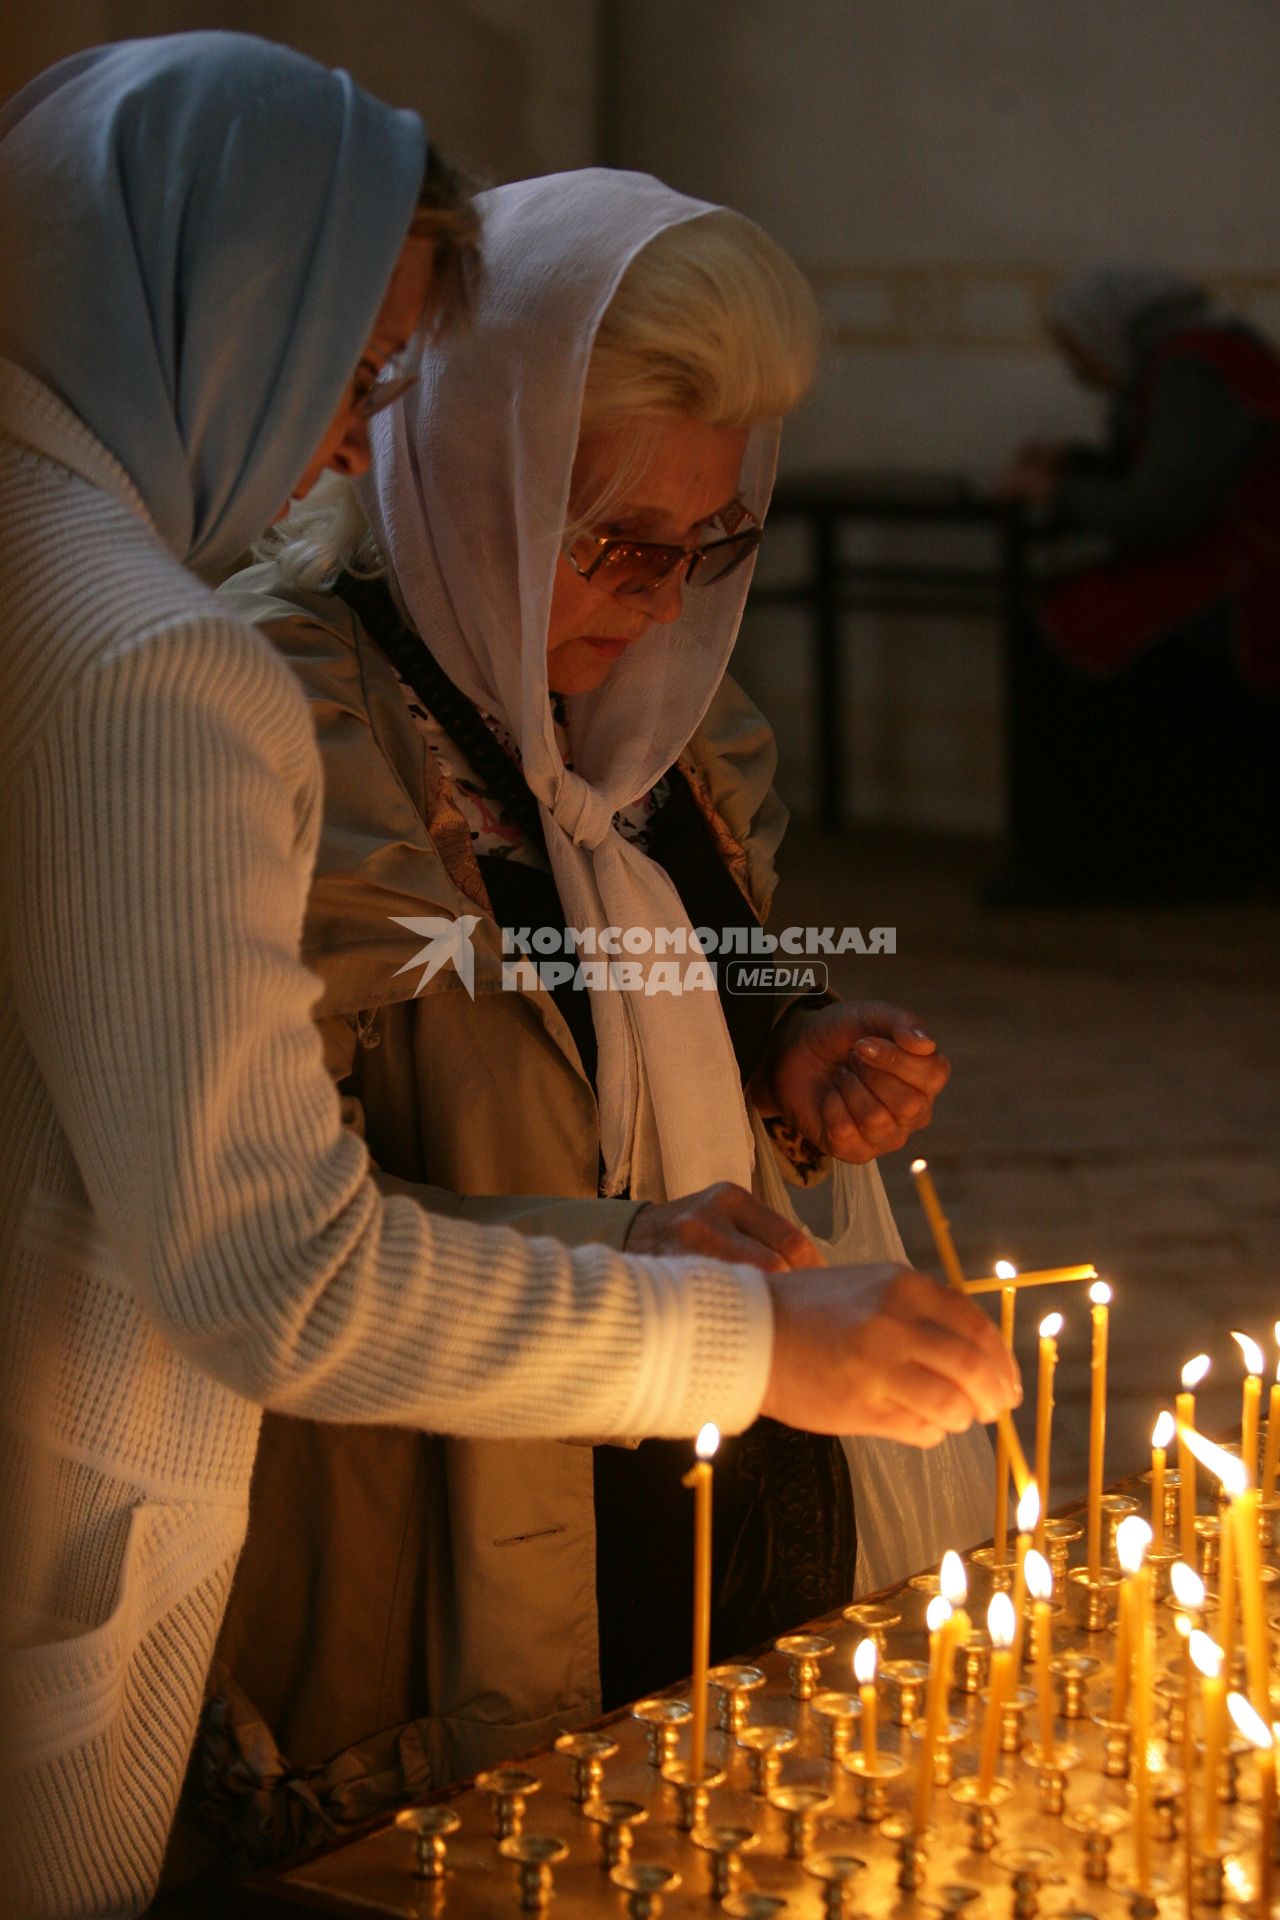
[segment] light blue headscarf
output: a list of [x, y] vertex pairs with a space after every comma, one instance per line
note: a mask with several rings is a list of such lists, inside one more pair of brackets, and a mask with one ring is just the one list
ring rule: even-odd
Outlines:
[[336, 407], [367, 339], [416, 202], [425, 160], [426, 132], [416, 113], [391, 109], [358, 88], [348, 76], [249, 35], [206, 32], [118, 43], [74, 56], [45, 72], [0, 110], [0, 243], [7, 293], [0, 319], [0, 350], [53, 387], [127, 469], [172, 553], [199, 568], [224, 565], [256, 538], [296, 484]]

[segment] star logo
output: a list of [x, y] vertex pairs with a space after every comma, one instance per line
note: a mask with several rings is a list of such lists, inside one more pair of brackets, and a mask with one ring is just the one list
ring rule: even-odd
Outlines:
[[419, 966], [423, 968], [422, 976], [414, 990], [415, 998], [447, 963], [452, 962], [466, 992], [474, 1000], [474, 952], [471, 936], [481, 916], [465, 914], [455, 918], [389, 916], [398, 924], [425, 940], [426, 944], [396, 971], [396, 977]]

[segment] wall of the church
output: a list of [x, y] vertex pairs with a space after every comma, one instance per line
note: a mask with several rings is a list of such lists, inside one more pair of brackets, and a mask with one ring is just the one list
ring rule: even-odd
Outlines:
[[[1210, 276], [1227, 296], [1280, 336], [1280, 277], [1274, 205], [1280, 146], [1274, 98], [1280, 63], [1280, 9], [1262, 0], [751, 0], [623, 0], [608, 72], [610, 158], [654, 170], [682, 188], [733, 204], [763, 221], [814, 273], [834, 338], [817, 399], [787, 433], [786, 461], [994, 472], [1021, 439], [1091, 430], [1097, 413], [1047, 353], [1037, 322], [1043, 294], [1061, 272], [1099, 257], [1136, 256]], [[1000, 823], [1000, 715], [997, 646], [989, 626], [859, 622], [853, 644], [855, 787], [861, 816], [982, 831]], [[793, 615], [754, 614], [742, 647], [743, 670], [780, 726], [786, 791], [800, 805], [809, 793], [803, 701], [795, 672], [805, 653]]]

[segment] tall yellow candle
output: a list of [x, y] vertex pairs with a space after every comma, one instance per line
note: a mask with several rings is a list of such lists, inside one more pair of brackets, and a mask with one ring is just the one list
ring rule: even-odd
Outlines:
[[[1008, 1554], [1008, 1498], [1010, 1465], [1006, 1432], [998, 1429], [995, 1453], [995, 1505], [993, 1535], [993, 1563], [998, 1570], [1005, 1567]], [[1006, 1347], [1012, 1351], [1015, 1331], [1016, 1291], [1014, 1286], [1006, 1283], [1002, 1288], [1000, 1306], [1000, 1332]], [[1005, 1283], [1016, 1279], [1016, 1270], [1008, 1261], [997, 1261], [995, 1268], [997, 1276]]]
[[1092, 1330], [1090, 1428], [1087, 1516], [1087, 1570], [1089, 1580], [1095, 1582], [1100, 1578], [1102, 1525], [1101, 1505], [1104, 1465], [1108, 1335], [1111, 1288], [1100, 1280], [1090, 1288]]
[[957, 1553], [950, 1551], [944, 1555], [940, 1571], [941, 1593], [931, 1600], [926, 1618], [930, 1633], [930, 1666], [926, 1696], [926, 1712], [913, 1810], [913, 1827], [918, 1833], [927, 1823], [937, 1745], [947, 1713], [954, 1657], [967, 1641], [971, 1623], [962, 1605], [967, 1589], [963, 1565]]
[[[1038, 1287], [1093, 1281], [1098, 1277], [1096, 1267], [1090, 1264], [1077, 1265], [1019, 1272], [1016, 1285], [1019, 1292]], [[965, 1281], [965, 1289], [971, 1296], [1002, 1291], [1006, 1283], [999, 1275]]]
[[998, 1590], [992, 1597], [988, 1610], [988, 1633], [992, 1644], [986, 1710], [981, 1743], [979, 1771], [979, 1795], [989, 1796], [995, 1781], [999, 1750], [1002, 1713], [1014, 1687], [1013, 1646], [1015, 1623], [1013, 1607], [1008, 1594]]
[[1215, 1623], [1215, 1633], [1224, 1655], [1224, 1671], [1228, 1684], [1232, 1682], [1236, 1648], [1236, 1623], [1238, 1606], [1237, 1547], [1237, 1530], [1229, 1511], [1222, 1518], [1219, 1540], [1218, 1611]]
[[719, 1429], [712, 1423], [704, 1424], [695, 1441], [696, 1464], [683, 1479], [683, 1485], [694, 1490], [695, 1506], [692, 1689], [691, 1780], [700, 1781], [706, 1768], [706, 1750], [712, 1566], [712, 1471], [711, 1460], [719, 1444]]
[[1052, 1767], [1056, 1761], [1055, 1723], [1056, 1713], [1051, 1670], [1052, 1624], [1052, 1573], [1047, 1560], [1037, 1549], [1032, 1549], [1026, 1557], [1025, 1570], [1027, 1589], [1033, 1601], [1034, 1654], [1039, 1726], [1040, 1761], [1043, 1767]]
[[1117, 1627], [1114, 1654], [1112, 1698], [1109, 1718], [1114, 1722], [1122, 1722], [1126, 1717], [1129, 1699], [1132, 1658], [1132, 1585], [1127, 1579], [1121, 1585], [1117, 1599]]
[[1234, 1530], [1238, 1587], [1249, 1676], [1249, 1695], [1264, 1719], [1269, 1711], [1269, 1661], [1259, 1533], [1258, 1495], [1243, 1461], [1189, 1428], [1182, 1436], [1190, 1453], [1219, 1478], [1231, 1502], [1223, 1526]]
[[853, 1660], [854, 1676], [858, 1686], [861, 1708], [861, 1742], [863, 1754], [868, 1761], [874, 1760], [878, 1750], [878, 1702], [876, 1681], [878, 1661], [876, 1642], [873, 1637], [864, 1637], [856, 1647]]
[[1132, 1773], [1135, 1802], [1135, 1860], [1139, 1894], [1151, 1894], [1152, 1804], [1149, 1758], [1152, 1695], [1154, 1678], [1152, 1640], [1153, 1630], [1151, 1573], [1145, 1559], [1152, 1539], [1151, 1529], [1137, 1515], [1129, 1515], [1117, 1530], [1117, 1554], [1131, 1592], [1129, 1612], [1130, 1659], [1133, 1681], [1132, 1738]]
[[1163, 1553], [1165, 1546], [1165, 1478], [1167, 1462], [1167, 1450], [1175, 1432], [1173, 1416], [1166, 1408], [1159, 1414], [1152, 1436], [1152, 1473], [1151, 1524], [1153, 1536], [1152, 1552]]
[[1259, 1778], [1259, 1809], [1260, 1831], [1257, 1870], [1257, 1896], [1255, 1908], [1265, 1920], [1269, 1920], [1273, 1909], [1274, 1887], [1274, 1840], [1276, 1820], [1276, 1786], [1275, 1731], [1258, 1713], [1250, 1701], [1238, 1693], [1231, 1693], [1228, 1699], [1228, 1711], [1241, 1735], [1253, 1746]]
[[1039, 1358], [1034, 1459], [1034, 1475], [1040, 1498], [1040, 1509], [1035, 1531], [1035, 1547], [1042, 1555], [1045, 1551], [1046, 1523], [1049, 1504], [1050, 1469], [1055, 1377], [1058, 1355], [1057, 1340], [1064, 1323], [1062, 1313], [1055, 1312], [1042, 1320], [1039, 1326]]
[[[1276, 1382], [1270, 1388], [1267, 1434], [1260, 1493], [1264, 1502], [1269, 1502], [1275, 1498], [1277, 1477], [1277, 1472], [1280, 1467], [1280, 1362], [1278, 1362]], [[1276, 1324], [1276, 1338], [1280, 1343], [1280, 1320]]]
[[1033, 1544], [1034, 1532], [1040, 1513], [1038, 1490], [1033, 1482], [1019, 1500], [1017, 1511], [1017, 1533], [1013, 1599], [1015, 1618], [1015, 1636], [1013, 1650], [1015, 1682], [1021, 1671], [1027, 1591], [1026, 1576], [1026, 1561]]
[[1190, 1634], [1189, 1648], [1192, 1661], [1201, 1677], [1203, 1753], [1202, 1772], [1203, 1809], [1201, 1849], [1208, 1854], [1216, 1847], [1219, 1829], [1218, 1793], [1218, 1776], [1226, 1729], [1226, 1686], [1222, 1672], [1222, 1651], [1205, 1632], [1197, 1629]]
[[1183, 1891], [1186, 1916], [1194, 1915], [1196, 1828], [1193, 1782], [1195, 1669], [1190, 1650], [1190, 1638], [1203, 1609], [1206, 1596], [1204, 1584], [1193, 1568], [1179, 1559], [1170, 1569], [1170, 1584], [1176, 1609], [1175, 1624], [1183, 1643], [1184, 1720], [1181, 1762], [1185, 1786], [1183, 1804]]
[[1181, 1435], [1195, 1426], [1195, 1389], [1203, 1380], [1211, 1365], [1208, 1354], [1200, 1354], [1184, 1365], [1181, 1372], [1181, 1390], [1176, 1399], [1176, 1418], [1179, 1434], [1180, 1530], [1180, 1551], [1182, 1559], [1193, 1568], [1196, 1564], [1196, 1540], [1194, 1526], [1196, 1511], [1196, 1460]]
[[1239, 1346], [1246, 1370], [1243, 1388], [1240, 1456], [1252, 1481], [1256, 1483], [1259, 1464], [1259, 1430], [1262, 1375], [1265, 1361], [1262, 1349], [1249, 1335], [1234, 1330], [1231, 1336]]

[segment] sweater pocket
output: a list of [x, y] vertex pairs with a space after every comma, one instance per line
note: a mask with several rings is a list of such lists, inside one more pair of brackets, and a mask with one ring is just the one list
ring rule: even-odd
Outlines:
[[135, 1912], [148, 1901], [155, 1886], [194, 1730], [206, 1672], [243, 1535], [243, 1513], [176, 1503], [145, 1503], [132, 1510], [110, 1611], [98, 1625], [78, 1631], [48, 1620], [6, 1655], [1, 1701], [14, 1765], [8, 1841], [31, 1914], [72, 1917]]

